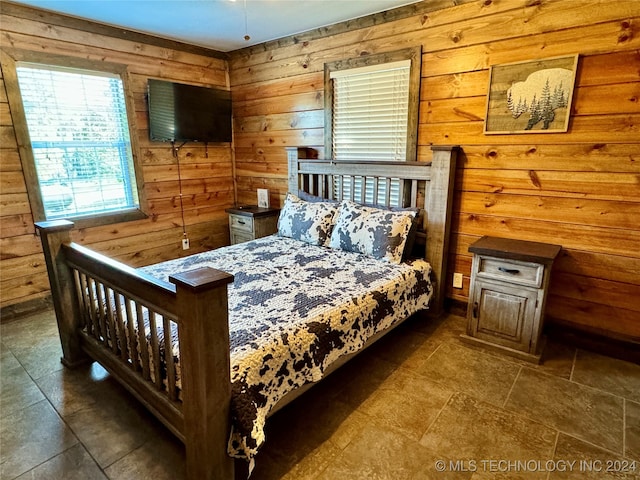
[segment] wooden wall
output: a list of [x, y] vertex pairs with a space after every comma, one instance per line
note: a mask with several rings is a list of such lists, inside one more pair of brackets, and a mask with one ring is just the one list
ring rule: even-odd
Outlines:
[[[273, 203], [281, 202], [286, 192], [286, 146], [322, 147], [324, 142], [323, 103], [323, 63], [419, 45], [423, 48], [418, 160], [429, 161], [431, 144], [460, 144], [464, 152], [457, 170], [449, 282], [454, 271], [465, 274], [464, 289], [448, 288], [448, 297], [467, 302], [471, 261], [467, 246], [484, 234], [561, 244], [564, 250], [555, 267], [547, 312], [553, 321], [608, 336], [640, 341], [640, 2], [612, 0], [466, 0], [428, 0], [391, 14], [369, 17], [231, 53], [229, 63], [234, 109], [237, 196], [240, 202], [256, 203], [256, 188], [270, 188]], [[490, 65], [574, 54], [580, 55], [570, 126], [567, 133], [505, 135], [483, 135], [483, 123]]]
[[[0, 44], [5, 47], [81, 57], [126, 65], [130, 76], [135, 106], [136, 132], [140, 151], [134, 153], [141, 160], [146, 202], [141, 208], [148, 214], [148, 219], [74, 231], [73, 239], [134, 266], [140, 266], [228, 244], [228, 221], [224, 209], [234, 204], [232, 149], [230, 144], [208, 146], [208, 158], [203, 146], [188, 143], [179, 153], [183, 190], [184, 216], [192, 249], [185, 252], [181, 249], [182, 229], [176, 159], [172, 155], [169, 144], [149, 141], [147, 110], [145, 94], [147, 78], [156, 78], [208, 86], [229, 87], [227, 64], [224, 55], [131, 33], [124, 35], [118, 30], [88, 23], [3, 2], [0, 18]], [[36, 237], [12, 121], [3, 81], [0, 87], [0, 303], [4, 316], [11, 315], [11, 306], [35, 304], [48, 295], [48, 282], [39, 238]]]

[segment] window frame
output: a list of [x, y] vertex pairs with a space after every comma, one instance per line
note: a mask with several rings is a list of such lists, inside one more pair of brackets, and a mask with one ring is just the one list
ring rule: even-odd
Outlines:
[[132, 187], [137, 189], [138, 207], [91, 215], [74, 216], [67, 219], [74, 222], [77, 228], [84, 228], [137, 220], [149, 217], [142, 209], [146, 202], [142, 166], [140, 162], [140, 151], [137, 139], [137, 130], [135, 125], [134, 104], [131, 93], [129, 74], [126, 65], [100, 61], [14, 49], [3, 48], [0, 52], [0, 58], [10, 110], [29, 201], [34, 222], [47, 220], [44, 207], [25, 113], [20, 91], [16, 69], [16, 63], [22, 62], [63, 67], [105, 72], [118, 75], [122, 82], [133, 161], [134, 174], [136, 180]]
[[408, 111], [407, 123], [406, 156], [405, 161], [417, 161], [417, 150], [421, 75], [421, 68], [422, 50], [421, 46], [394, 51], [325, 63], [324, 68], [324, 94], [325, 158], [333, 158], [333, 104], [334, 100], [333, 83], [330, 74], [335, 71], [341, 71], [368, 66], [378, 65], [406, 60], [410, 60]]

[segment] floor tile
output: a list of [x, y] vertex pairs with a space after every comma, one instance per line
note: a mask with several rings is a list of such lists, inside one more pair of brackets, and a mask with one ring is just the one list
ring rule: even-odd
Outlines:
[[57, 337], [45, 340], [39, 340], [29, 347], [17, 347], [11, 349], [14, 354], [32, 378], [37, 379], [50, 373], [62, 370], [64, 367], [60, 360], [62, 355], [62, 349]]
[[561, 433], [558, 439], [554, 460], [559, 467], [563, 466], [564, 472], [559, 469], [550, 473], [549, 480], [605, 480], [609, 479], [624, 480], [640, 480], [640, 465], [632, 466], [621, 457], [610, 452], [570, 436]]
[[53, 372], [35, 380], [50, 402], [63, 418], [91, 405], [105, 400], [110, 394], [122, 395], [122, 388], [97, 362], [86, 364], [73, 369], [67, 368]]
[[151, 438], [141, 446], [106, 468], [105, 472], [110, 480], [150, 479], [157, 480], [181, 480], [185, 478], [185, 455], [183, 445], [167, 431]]
[[394, 430], [372, 424], [362, 431], [338, 457], [318, 476], [316, 480], [334, 480], [338, 479], [361, 480], [435, 479], [441, 480], [452, 479], [470, 479], [470, 472], [458, 473], [449, 471], [443, 472], [437, 471], [435, 467], [436, 462], [440, 457]]
[[322, 382], [267, 420], [266, 431], [267, 440], [256, 458], [256, 479], [312, 478], [329, 464], [337, 454], [341, 451], [370, 423], [370, 419], [350, 404], [326, 396]]
[[64, 452], [47, 461], [30, 471], [20, 476], [15, 480], [107, 480], [107, 478], [81, 444], [77, 444]]
[[622, 453], [623, 399], [619, 397], [556, 377], [538, 372], [529, 368], [523, 368], [505, 405], [507, 409], [535, 420], [615, 452]]
[[406, 436], [417, 441], [432, 423], [451, 396], [453, 392], [410, 371], [399, 369], [380, 385], [375, 394], [364, 402], [360, 409], [370, 417], [378, 424], [400, 430]]
[[640, 402], [640, 365], [582, 350], [578, 350], [575, 367], [572, 378], [573, 381], [590, 386], [625, 397], [636, 402]]
[[574, 362], [576, 349], [575, 348], [556, 341], [552, 339], [548, 339], [542, 354], [540, 365], [533, 367], [545, 373], [568, 379], [570, 378]]
[[381, 382], [395, 371], [398, 367], [393, 363], [371, 354], [371, 352], [365, 351], [351, 360], [326, 378], [321, 383], [326, 383], [325, 387], [329, 388], [334, 396], [349, 405], [356, 407], [372, 395], [377, 389]]
[[[414, 353], [422, 348], [425, 343], [429, 341], [429, 337], [423, 333], [414, 328], [416, 322], [406, 322], [398, 327], [392, 332], [386, 335], [369, 348], [370, 353], [396, 365], [400, 365], [406, 362]], [[435, 350], [436, 344], [432, 350]]]
[[259, 453], [256, 459], [256, 466], [250, 478], [258, 480], [312, 480], [332, 463], [341, 451], [332, 442], [324, 442], [311, 450], [303, 449], [303, 456], [297, 447], [291, 448], [291, 443], [284, 449], [281, 445], [273, 449], [270, 438], [264, 450]]
[[626, 401], [625, 406], [626, 417], [625, 426], [625, 457], [638, 461], [640, 465], [640, 403]]
[[[346, 479], [443, 480], [607, 479], [640, 480], [640, 475], [615, 477], [596, 472], [491, 471], [478, 462], [483, 459], [522, 458], [595, 461], [640, 460], [640, 402], [632, 400], [638, 391], [636, 366], [549, 341], [540, 367], [460, 342], [459, 336], [466, 328], [466, 319], [450, 315], [437, 319], [416, 315], [268, 420], [267, 441], [259, 453], [251, 480], [323, 480]], [[0, 325], [1, 435], [2, 460], [0, 479], [145, 479], [184, 478], [184, 447], [96, 362], [71, 371], [59, 364], [60, 350], [54, 314], [50, 311]], [[475, 473], [470, 470], [469, 460], [476, 460]], [[438, 459], [444, 461], [444, 470], [436, 468]], [[576, 358], [573, 381], [568, 381]]]
[[19, 410], [39, 402], [45, 398], [26, 371], [13, 355], [10, 351], [3, 351], [1, 355], [0, 382], [0, 410], [3, 416], [9, 416]]
[[61, 371], [54, 372], [36, 381], [50, 402], [72, 429], [101, 467], [109, 466], [146, 442], [151, 434], [153, 425], [157, 422], [134, 397], [119, 384], [96, 362], [73, 369], [65, 368]]
[[38, 378], [54, 371], [61, 370], [63, 366], [60, 361], [62, 351], [59, 340], [55, 316], [51, 310], [0, 325], [0, 333], [2, 337], [3, 346], [12, 352], [32, 378]]
[[420, 444], [440, 454], [449, 456], [464, 463], [475, 462], [476, 474], [473, 478], [503, 478], [507, 479], [532, 478], [546, 478], [538, 473], [521, 475], [510, 472], [506, 475], [487, 475], [490, 471], [488, 460], [526, 460], [535, 459], [546, 460], [552, 457], [557, 433], [554, 429], [472, 398], [464, 394], [457, 393], [451, 398], [434, 423], [420, 440]]
[[64, 451], [78, 442], [72, 431], [65, 425], [52, 407], [46, 400], [40, 402], [15, 412], [11, 415], [2, 414], [0, 425], [0, 450], [2, 454], [2, 462], [0, 466], [0, 479], [12, 479], [37, 466]]
[[504, 359], [469, 348], [458, 343], [447, 343], [442, 344], [421, 366], [415, 368], [417, 372], [451, 390], [460, 391], [498, 406], [502, 406], [521, 367]]
[[104, 468], [119, 460], [152, 438], [154, 426], [158, 423], [145, 408], [126, 391], [122, 389], [104, 395], [100, 402], [89, 404], [69, 414], [65, 414], [63, 418], [98, 464]]
[[30, 347], [44, 341], [57, 340], [58, 336], [57, 324], [53, 310], [48, 310], [8, 322], [0, 324], [0, 335], [2, 339], [3, 346], [14, 351], [23, 348]]
[[[548, 374], [560, 377], [569, 380], [573, 367], [576, 349], [572, 347], [556, 342], [552, 340], [548, 340], [543, 350], [540, 363], [537, 364], [498, 352], [487, 351], [487, 353], [500, 356], [505, 360]], [[475, 348], [483, 349], [482, 345]]]
[[324, 403], [322, 397], [315, 396], [316, 392], [309, 392], [310, 394], [302, 397], [267, 421], [267, 433], [271, 445], [285, 451], [289, 450], [291, 443], [296, 444], [299, 451], [314, 450], [319, 444], [330, 443], [339, 449], [345, 448], [353, 438], [370, 420], [361, 410], [341, 401], [335, 400], [331, 403]]

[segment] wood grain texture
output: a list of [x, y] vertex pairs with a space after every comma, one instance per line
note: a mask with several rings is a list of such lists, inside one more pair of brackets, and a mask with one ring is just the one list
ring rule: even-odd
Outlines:
[[[129, 116], [134, 128], [133, 146], [142, 166], [141, 207], [148, 218], [72, 231], [72, 238], [138, 267], [228, 244], [227, 217], [223, 210], [235, 203], [231, 144], [214, 145], [187, 144], [180, 150], [179, 158], [182, 169], [186, 229], [192, 247], [186, 252], [181, 249], [182, 229], [177, 162], [168, 144], [149, 141], [146, 95], [147, 79], [151, 77], [205, 86], [228, 87], [226, 58], [213, 52], [169, 42], [156, 42], [153, 38], [142, 35], [115, 35], [114, 29], [104, 28], [58, 15], [46, 14], [39, 10], [11, 5], [0, 16], [2, 46], [7, 49], [21, 49], [46, 61], [47, 55], [59, 55], [91, 61], [98, 65], [104, 62], [121, 64], [128, 73], [128, 91], [134, 109]], [[0, 88], [0, 170], [2, 174], [0, 186], [0, 288], [2, 292], [1, 306], [5, 307], [42, 297], [48, 293], [48, 282], [44, 280], [41, 259], [42, 251], [35, 236], [32, 214], [15, 133], [26, 126], [14, 124], [4, 87]], [[15, 76], [3, 70], [3, 87]]]
[[[224, 202], [256, 203], [256, 188], [270, 188], [272, 200], [285, 200], [287, 169], [284, 145], [317, 147], [322, 157], [324, 139], [322, 74], [324, 63], [421, 45], [423, 54], [418, 141], [418, 161], [432, 161], [431, 144], [454, 144], [463, 146], [458, 159], [448, 274], [460, 270], [464, 274], [463, 290], [446, 287], [449, 296], [466, 302], [470, 264], [468, 245], [484, 234], [563, 244], [563, 251], [554, 270], [571, 282], [588, 287], [591, 298], [588, 308], [579, 308], [575, 286], [555, 281], [548, 311], [555, 321], [619, 336], [634, 336], [637, 320], [617, 322], [617, 318], [634, 319], [618, 300], [610, 304], [606, 292], [613, 287], [629, 293], [640, 284], [638, 214], [640, 178], [640, 2], [578, 0], [571, 2], [512, 0], [496, 1], [422, 2], [393, 15], [379, 15], [293, 36], [231, 53], [227, 61], [195, 52], [148, 45], [135, 38], [112, 38], [56, 19], [50, 25], [42, 15], [2, 12], [2, 45], [54, 53], [125, 64], [130, 72], [140, 158], [145, 170], [145, 192], [151, 215], [148, 220], [72, 234], [115, 252], [122, 237], [121, 257], [139, 264], [169, 255], [181, 255], [173, 236], [180, 231], [180, 218], [175, 208], [177, 196], [176, 162], [168, 146], [148, 141], [145, 91], [148, 76], [205, 85], [226, 86], [228, 68], [234, 108], [235, 144], [207, 149], [191, 144], [182, 148], [181, 165], [189, 165], [183, 188], [188, 195], [187, 226], [216, 226], [212, 234], [198, 233], [201, 245], [223, 242], [226, 225]], [[489, 69], [492, 65], [579, 53], [580, 59], [569, 131], [563, 134], [486, 135], [482, 133]], [[3, 262], [38, 255], [26, 192], [20, 191], [20, 161], [12, 122], [8, 121], [5, 91], [0, 88], [0, 170], [2, 174], [0, 254]], [[35, 273], [9, 263], [6, 275], [0, 262], [1, 278], [25, 293]], [[41, 292], [6, 299], [10, 303], [37, 297]], [[4, 172], [12, 172], [4, 190]]]
[[[472, 259], [467, 247], [484, 234], [563, 245], [563, 250], [553, 271], [548, 314], [557, 322], [618, 337], [637, 338], [640, 322], [632, 319], [630, 306], [640, 284], [640, 218], [640, 15], [640, 2], [578, 0], [571, 2], [508, 0], [497, 2], [458, 2], [454, 5], [435, 5], [433, 9], [374, 25], [356, 25], [347, 31], [337, 30], [299, 42], [269, 43], [269, 47], [246, 49], [229, 54], [231, 88], [238, 105], [235, 121], [241, 128], [236, 131], [237, 200], [255, 204], [255, 188], [270, 188], [273, 197], [283, 199], [286, 192], [286, 159], [278, 147], [286, 145], [321, 147], [322, 126], [284, 126], [284, 119], [320, 108], [312, 105], [323, 97], [320, 74], [325, 63], [420, 45], [423, 51], [417, 160], [427, 162], [433, 160], [432, 145], [453, 144], [462, 146], [458, 161], [446, 295], [467, 302]], [[490, 65], [576, 54], [580, 55], [574, 102], [568, 132], [560, 134], [483, 135]], [[451, 288], [452, 272], [463, 272], [463, 289]], [[590, 299], [577, 300], [582, 288]], [[612, 298], [607, 294], [614, 290], [621, 292]], [[579, 300], [589, 302], [582, 310]], [[559, 307], [566, 300], [572, 307]]]

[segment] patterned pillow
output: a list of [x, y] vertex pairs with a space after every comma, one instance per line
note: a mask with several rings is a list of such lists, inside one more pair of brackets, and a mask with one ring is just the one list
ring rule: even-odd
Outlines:
[[278, 222], [278, 235], [295, 239], [314, 245], [326, 246], [330, 237], [334, 222], [334, 217], [337, 211], [338, 205], [336, 204], [321, 202], [307, 202], [302, 200], [294, 194], [289, 193], [286, 198], [284, 206], [281, 211]]
[[401, 262], [408, 235], [416, 214], [416, 210], [392, 211], [363, 206], [350, 201], [343, 201], [340, 205], [337, 219], [329, 243], [330, 247], [364, 254], [370, 257], [397, 264]]

